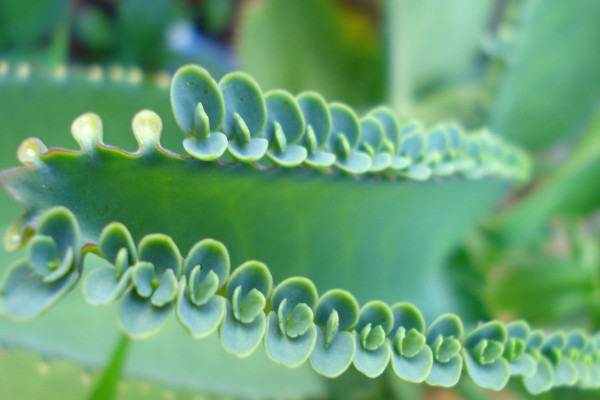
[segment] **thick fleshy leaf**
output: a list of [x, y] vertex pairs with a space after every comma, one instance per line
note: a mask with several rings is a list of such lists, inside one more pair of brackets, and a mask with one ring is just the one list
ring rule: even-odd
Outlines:
[[198, 306], [190, 301], [190, 297], [189, 290], [186, 283], [186, 278], [182, 277], [179, 284], [179, 291], [176, 303], [176, 315], [181, 324], [192, 337], [196, 339], [201, 339], [206, 337], [215, 332], [225, 317], [227, 300], [220, 296], [212, 296], [205, 304]]
[[230, 354], [240, 358], [244, 358], [251, 355], [261, 343], [267, 327], [267, 320], [265, 314], [261, 312], [249, 323], [244, 323], [240, 321], [234, 316], [232, 308], [230, 304], [226, 303], [226, 308], [225, 317], [219, 331], [220, 340], [224, 350]]
[[234, 114], [238, 114], [242, 119], [247, 127], [251, 137], [256, 137], [262, 134], [266, 121], [266, 107], [262, 92], [259, 86], [249, 75], [239, 72], [234, 72], [226, 75], [219, 81], [219, 87], [223, 96], [225, 107], [225, 119], [223, 125], [223, 131], [229, 138], [233, 137], [236, 123]]
[[203, 278], [201, 277], [202, 269], [201, 265], [198, 265], [192, 269], [189, 280], [189, 291], [190, 299], [195, 305], [200, 306], [206, 303], [217, 291], [219, 287], [219, 279], [214, 271], [212, 270]]
[[394, 325], [391, 332], [394, 332], [401, 326], [407, 330], [414, 329], [419, 332], [423, 333], [425, 329], [425, 322], [421, 313], [413, 304], [405, 302], [401, 302], [393, 305], [391, 309], [393, 315]]
[[44, 283], [50, 283], [55, 281], [65, 276], [68, 272], [72, 270], [74, 266], [74, 253], [73, 248], [68, 248], [61, 261], [57, 268], [48, 273], [43, 279]]
[[414, 356], [410, 357], [404, 356], [392, 350], [391, 364], [394, 371], [399, 377], [410, 382], [419, 383], [424, 381], [429, 376], [433, 363], [433, 354], [431, 350], [428, 346], [423, 346]]
[[200, 139], [196, 137], [188, 137], [183, 140], [183, 146], [186, 152], [195, 158], [204, 161], [214, 161], [223, 155], [228, 146], [228, 141], [226, 136], [220, 132], [212, 132], [209, 137]]
[[292, 338], [282, 333], [279, 327], [277, 313], [272, 312], [267, 316], [268, 324], [266, 334], [264, 340], [265, 347], [267, 355], [275, 362], [281, 365], [291, 368], [298, 367], [308, 359], [315, 345], [317, 336], [316, 326], [312, 323], [306, 332], [302, 335]]
[[[73, 213], [68, 209], [61, 206], [51, 208], [42, 216], [39, 222], [36, 230], [36, 234], [49, 236], [54, 239], [59, 256], [63, 258], [68, 248], [79, 250], [79, 225]], [[76, 263], [80, 260], [77, 252], [74, 258]]]
[[553, 366], [554, 371], [554, 386], [571, 386], [575, 384], [578, 377], [577, 370], [573, 362], [565, 357], [562, 357], [558, 363]]
[[286, 311], [287, 298], [279, 306], [277, 315], [281, 332], [291, 338], [295, 338], [307, 332], [313, 324], [313, 313], [310, 307], [304, 303], [299, 303], [290, 311]]
[[301, 277], [292, 277], [283, 281], [274, 289], [270, 301], [276, 311], [280, 308], [280, 304], [285, 300], [286, 301], [285, 306], [284, 315], [286, 315], [294, 309], [299, 304], [304, 303], [311, 309], [315, 307], [318, 298], [317, 291], [312, 281]]
[[465, 368], [472, 380], [479, 386], [487, 389], [496, 390], [500, 390], [505, 387], [510, 377], [510, 372], [508, 362], [503, 358], [499, 358], [490, 363], [482, 364], [477, 361], [470, 353], [467, 349], [463, 349], [462, 355], [465, 361]]
[[371, 158], [365, 153], [357, 151], [353, 151], [344, 159], [336, 158], [335, 164], [338, 168], [348, 173], [357, 175], [364, 173], [370, 169], [371, 163]]
[[517, 360], [513, 361], [508, 361], [511, 375], [520, 375], [526, 377], [532, 376], [535, 372], [536, 368], [536, 361], [534, 357], [526, 353], [521, 355]]
[[356, 369], [360, 371], [370, 378], [374, 378], [382, 374], [389, 363], [392, 351], [389, 343], [386, 339], [383, 344], [374, 350], [368, 350], [364, 349], [361, 343], [361, 339], [355, 331], [354, 336], [356, 344], [356, 351], [353, 362]]
[[[262, 308], [258, 309], [253, 304], [260, 302], [264, 309], [265, 300], [270, 297], [272, 289], [272, 277], [270, 272], [266, 265], [257, 261], [247, 261], [233, 271], [230, 278], [227, 283], [226, 289], [227, 297], [232, 300], [233, 312], [247, 323], [251, 322], [255, 317], [261, 313]], [[235, 296], [233, 292], [238, 292]], [[243, 312], [244, 308], [248, 312]], [[250, 295], [250, 298], [246, 298]]]
[[456, 355], [447, 362], [439, 362], [434, 360], [431, 371], [426, 379], [426, 383], [433, 386], [450, 387], [456, 385], [460, 377], [463, 364], [463, 360], [460, 355]]
[[149, 262], [142, 261], [134, 265], [131, 277], [135, 289], [139, 296], [147, 298], [151, 296], [159, 282], [156, 276], [154, 265]]
[[501, 323], [497, 321], [492, 321], [479, 326], [470, 333], [464, 340], [464, 346], [471, 354], [479, 364], [486, 364], [494, 361], [504, 353], [504, 344], [507, 339], [507, 332], [505, 326]]
[[29, 262], [32, 269], [41, 277], [45, 276], [57, 269], [61, 262], [56, 246], [56, 244], [53, 238], [49, 236], [40, 235], [36, 235], [30, 240], [29, 255]]
[[128, 268], [119, 279], [117, 277], [114, 269], [108, 266], [103, 268], [98, 268], [88, 273], [83, 281], [82, 289], [84, 297], [88, 303], [94, 306], [103, 306], [108, 304], [120, 297], [131, 286], [131, 275], [134, 268]]
[[297, 96], [297, 101], [304, 118], [306, 127], [305, 136], [306, 141], [306, 132], [310, 126], [313, 132], [316, 143], [315, 144], [315, 149], [321, 149], [328, 142], [331, 132], [331, 116], [326, 102], [321, 95], [315, 92], [303, 92]]
[[111, 222], [102, 229], [98, 241], [98, 250], [101, 256], [111, 264], [116, 265], [118, 253], [123, 249], [127, 250], [128, 261], [127, 265], [131, 266], [137, 261], [137, 254], [134, 242], [130, 232], [122, 223], [116, 222]]
[[249, 140], [248, 145], [241, 145], [235, 141], [230, 141], [228, 144], [228, 149], [235, 158], [243, 162], [252, 162], [257, 161], [264, 156], [267, 150], [268, 146], [268, 141], [263, 138], [253, 138]]
[[359, 143], [361, 134], [359, 121], [354, 111], [346, 105], [341, 103], [332, 103], [329, 106], [332, 124], [331, 133], [327, 149], [332, 150], [336, 147], [334, 142], [339, 134], [344, 135], [351, 149], [355, 149]]
[[389, 153], [377, 153], [372, 157], [371, 164], [369, 168], [369, 172], [381, 172], [387, 169], [391, 165], [392, 157]]
[[267, 149], [267, 154], [272, 161], [281, 166], [287, 167], [291, 167], [299, 165], [306, 159], [307, 155], [306, 148], [298, 145], [287, 145], [284, 151], [279, 151], [272, 149]]
[[335, 310], [338, 315], [338, 327], [340, 331], [347, 330], [355, 326], [358, 321], [359, 309], [356, 299], [347, 291], [340, 289], [333, 289], [324, 293], [318, 301], [316, 306], [315, 319], [316, 324], [323, 328], [327, 326], [331, 313]]
[[312, 167], [319, 168], [325, 168], [329, 167], [334, 163], [336, 158], [335, 155], [329, 152], [321, 150], [318, 150], [313, 153], [309, 153], [304, 161], [308, 165]]
[[150, 298], [151, 304], [157, 307], [162, 307], [168, 303], [172, 302], [177, 297], [178, 289], [178, 281], [172, 269], [167, 269], [160, 279], [158, 286]]
[[200, 103], [209, 119], [210, 129], [211, 132], [219, 129], [224, 119], [225, 111], [224, 101], [218, 86], [214, 80], [206, 70], [196, 65], [187, 65], [178, 69], [171, 81], [171, 89], [170, 94], [171, 104], [176, 121], [180, 128], [188, 135], [192, 135], [194, 130], [194, 117], [198, 103]]
[[326, 338], [323, 330], [317, 326], [317, 337], [315, 346], [310, 356], [310, 362], [314, 369], [320, 374], [330, 378], [336, 377], [342, 374], [352, 363], [356, 349], [356, 343], [353, 333], [345, 331], [337, 333], [329, 343], [329, 345], [326, 344]]
[[401, 146], [399, 151], [399, 155], [404, 156], [409, 158], [413, 163], [418, 161], [423, 154], [425, 150], [425, 139], [420, 131], [416, 131], [402, 138]]
[[[388, 305], [380, 301], [372, 301], [367, 303], [361, 308], [358, 322], [356, 326], [357, 332], [362, 332], [366, 326], [370, 324], [372, 329], [377, 326], [381, 326], [383, 333], [388, 334], [391, 330], [394, 324], [393, 315]], [[361, 340], [365, 339], [362, 336]]]
[[201, 265], [200, 275], [197, 277], [199, 281], [205, 279], [211, 270], [215, 273], [219, 281], [218, 289], [224, 286], [229, 275], [231, 262], [229, 254], [224, 244], [213, 239], [203, 239], [195, 244], [190, 250], [186, 256], [184, 269], [186, 276], [189, 276], [195, 266]]
[[361, 144], [366, 145], [363, 149], [364, 150], [368, 149], [373, 152], [372, 156], [373, 155], [380, 150], [384, 142], [384, 129], [382, 125], [379, 120], [371, 116], [367, 116], [360, 120], [361, 137]]
[[152, 263], [155, 269], [156, 275], [160, 278], [167, 269], [171, 269], [176, 277], [180, 276], [182, 272], [182, 257], [176, 245], [171, 237], [163, 234], [150, 234], [143, 237], [138, 246], [138, 252], [139, 260]]
[[377, 119], [381, 124], [383, 128], [386, 137], [393, 145], [395, 151], [399, 150], [400, 144], [400, 130], [399, 125], [394, 112], [390, 108], [386, 107], [379, 107], [371, 111], [370, 115]]
[[0, 286], [0, 313], [14, 320], [25, 320], [30, 319], [39, 315], [50, 308], [75, 286], [79, 278], [79, 273], [74, 271], [51, 283], [45, 283], [42, 278], [33, 271], [27, 260], [22, 260], [17, 262], [7, 269], [6, 274]]
[[538, 394], [546, 391], [552, 388], [553, 382], [554, 380], [553, 369], [550, 362], [546, 358], [542, 357], [537, 361], [537, 364], [535, 372], [532, 376], [524, 378], [524, 382], [525, 386], [530, 393], [534, 394]]
[[461, 339], [463, 335], [464, 329], [461, 321], [456, 315], [452, 314], [444, 314], [436, 319], [431, 325], [428, 330], [426, 335], [428, 344], [432, 344], [438, 337], [440, 334], [444, 337], [453, 337], [456, 339]]
[[406, 170], [399, 174], [416, 181], [424, 181], [430, 178], [432, 174], [432, 170], [428, 166], [420, 164], [416, 164], [411, 166]]
[[172, 308], [172, 302], [162, 307], [153, 306], [149, 299], [139, 296], [135, 290], [131, 290], [124, 298], [119, 311], [119, 325], [122, 331], [129, 336], [136, 339], [140, 339], [147, 338], [157, 333], [165, 324]]
[[275, 139], [275, 123], [278, 123], [289, 145], [295, 144], [300, 140], [304, 133], [305, 129], [305, 121], [300, 107], [293, 96], [286, 91], [282, 90], [273, 90], [265, 93], [265, 101], [267, 112], [267, 120], [264, 132], [267, 139], [272, 143]]

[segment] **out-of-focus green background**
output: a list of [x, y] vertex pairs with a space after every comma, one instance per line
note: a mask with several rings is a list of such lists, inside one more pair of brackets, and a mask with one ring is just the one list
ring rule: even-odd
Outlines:
[[[600, 188], [600, 1], [594, 0], [178, 0], [0, 0], [0, 168], [17, 166], [15, 154], [19, 142], [29, 136], [42, 137], [50, 145], [73, 147], [67, 132], [72, 119], [83, 112], [96, 111], [104, 118], [106, 142], [132, 150], [136, 146], [133, 137], [117, 135], [141, 107], [160, 111], [166, 130], [177, 131], [168, 102], [168, 75], [185, 63], [197, 63], [208, 69], [216, 79], [234, 69], [250, 73], [265, 90], [283, 87], [293, 93], [315, 89], [331, 101], [344, 101], [361, 112], [380, 103], [390, 105], [402, 120], [419, 119], [427, 126], [451, 119], [472, 130], [484, 126], [529, 150], [533, 161], [532, 182], [513, 191], [492, 214], [453, 251], [448, 274], [462, 294], [462, 312], [471, 319], [525, 319], [537, 327], [596, 330], [600, 325]], [[432, 399], [526, 398], [518, 382], [499, 395], [483, 393], [464, 383], [452, 391], [437, 389], [414, 392], [399, 390], [407, 399], [421, 394]], [[0, 226], [8, 226], [23, 210], [3, 192], [0, 196]], [[542, 398], [553, 399], [594, 398], [598, 393], [556, 390]], [[168, 148], [181, 150], [180, 138], [173, 135], [164, 139]], [[2, 252], [3, 264], [8, 265], [17, 255]], [[56, 84], [64, 73], [70, 74], [69, 84]]]

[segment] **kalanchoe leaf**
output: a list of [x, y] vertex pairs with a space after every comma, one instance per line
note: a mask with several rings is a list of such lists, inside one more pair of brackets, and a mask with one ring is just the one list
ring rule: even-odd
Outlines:
[[167, 269], [160, 279], [158, 286], [154, 291], [150, 299], [152, 305], [157, 307], [161, 307], [168, 303], [172, 302], [176, 298], [178, 290], [178, 281], [172, 269]]
[[136, 291], [139, 296], [146, 298], [150, 297], [160, 282], [155, 272], [155, 268], [153, 264], [149, 262], [141, 261], [133, 268], [132, 277], [132, 281]]
[[236, 113], [244, 122], [251, 137], [257, 137], [263, 132], [266, 121], [267, 110], [260, 86], [248, 75], [240, 72], [233, 72], [224, 76], [219, 83], [219, 88], [223, 96], [225, 107], [225, 119], [223, 125], [223, 131], [229, 138], [233, 138], [237, 123], [235, 117]]
[[[295, 310], [298, 305], [302, 304], [306, 305], [311, 312], [310, 321], [312, 324], [312, 308], [316, 305], [318, 297], [316, 289], [312, 281], [305, 278], [293, 277], [285, 280], [276, 287], [271, 297], [271, 303], [276, 311], [283, 319], [287, 319], [290, 314]], [[306, 311], [298, 311], [304, 315]]]
[[392, 146], [390, 150], [391, 150], [392, 154], [396, 154], [396, 152], [399, 148], [401, 138], [400, 135], [400, 131], [397, 119], [393, 111], [387, 107], [378, 107], [371, 111], [369, 115], [370, 115], [378, 120], [382, 126], [385, 136]]
[[171, 311], [172, 307], [171, 303], [161, 307], [154, 306], [147, 298], [140, 297], [135, 290], [131, 290], [124, 298], [119, 313], [119, 324], [122, 331], [129, 336], [133, 338], [140, 339], [149, 337], [155, 334], [164, 326]]
[[265, 98], [267, 113], [267, 120], [264, 132], [267, 139], [272, 142], [274, 138], [275, 128], [275, 123], [278, 123], [286, 138], [287, 144], [295, 144], [302, 138], [305, 128], [305, 122], [300, 107], [292, 95], [283, 90], [273, 90], [266, 93]]
[[553, 383], [554, 379], [553, 371], [551, 363], [545, 358], [542, 357], [537, 360], [537, 364], [535, 369], [535, 373], [531, 376], [524, 378], [524, 384], [526, 388], [530, 393], [535, 395], [546, 391], [552, 388]]
[[195, 158], [204, 161], [214, 161], [223, 155], [228, 146], [228, 141], [226, 136], [220, 132], [212, 132], [208, 138], [204, 139], [199, 139], [195, 137], [188, 137], [183, 140], [183, 146], [186, 152]]
[[383, 171], [389, 167], [392, 159], [390, 154], [382, 151], [385, 139], [383, 127], [378, 120], [373, 117], [367, 116], [360, 121], [361, 131], [361, 145], [363, 150], [371, 156], [371, 165], [369, 169], [370, 172], [379, 172]]
[[129, 231], [122, 223], [116, 222], [112, 222], [103, 228], [98, 239], [98, 250], [101, 256], [113, 265], [117, 265], [118, 256], [120, 251], [125, 250], [128, 258], [127, 265], [132, 266], [137, 260], [137, 253], [133, 239]]
[[234, 117], [233, 133], [232, 134], [233, 140], [228, 142], [228, 148], [235, 158], [243, 162], [251, 162], [256, 161], [263, 157], [268, 147], [268, 141], [263, 138], [252, 138], [250, 130], [241, 116], [235, 112]]
[[56, 270], [62, 262], [58, 254], [58, 253], [54, 239], [50, 236], [36, 235], [30, 240], [29, 255], [29, 263], [33, 270], [41, 277], [48, 275], [52, 271]]
[[38, 316], [50, 308], [75, 286], [79, 278], [79, 271], [73, 271], [53, 282], [47, 283], [32, 269], [27, 260], [20, 260], [7, 269], [6, 274], [0, 286], [0, 313], [14, 320], [26, 320]]
[[471, 354], [478, 363], [483, 364], [487, 364], [493, 362], [501, 356], [504, 350], [504, 344], [507, 338], [507, 332], [505, 326], [501, 323], [497, 321], [492, 321], [479, 326], [470, 333], [464, 340], [464, 346]]
[[66, 275], [70, 271], [71, 271], [74, 265], [74, 252], [72, 247], [68, 248], [61, 261], [58, 267], [50, 271], [42, 280], [46, 283], [50, 283], [55, 281], [61, 278]]
[[[395, 351], [392, 351], [391, 363], [394, 371], [399, 377], [410, 382], [421, 383], [427, 378], [431, 371], [433, 363], [433, 354], [430, 348], [425, 344], [415, 355], [410, 357], [402, 355]], [[412, 333], [417, 330], [411, 329]]]
[[138, 247], [139, 260], [149, 262], [154, 266], [156, 275], [160, 278], [167, 269], [171, 269], [176, 277], [180, 276], [182, 272], [182, 268], [181, 255], [177, 247], [173, 241], [169, 236], [161, 234], [150, 234], [143, 237]]
[[210, 132], [216, 131], [220, 128], [225, 116], [225, 107], [223, 98], [217, 84], [207, 71], [199, 66], [191, 65], [187, 65], [179, 69], [172, 78], [170, 94], [171, 104], [176, 121], [180, 128], [188, 135], [198, 134], [200, 132], [195, 131], [195, 122], [196, 112], [198, 104], [201, 104], [203, 111], [208, 118]]
[[[194, 303], [186, 282], [185, 276], [180, 279], [176, 305], [176, 315], [181, 324], [194, 339], [201, 339], [207, 337], [217, 329], [225, 317], [227, 300], [220, 296], [212, 296], [200, 305]], [[211, 276], [217, 276], [211, 269]]]
[[41, 217], [35, 234], [52, 237], [55, 243], [58, 254], [60, 258], [64, 257], [68, 249], [71, 248], [75, 251], [74, 256], [74, 263], [79, 264], [80, 235], [78, 222], [71, 211], [64, 207], [59, 206], [49, 210]]
[[[502, 390], [506, 385], [510, 376], [510, 372], [508, 362], [502, 358], [498, 358], [491, 362], [483, 363], [473, 357], [473, 353], [465, 349], [462, 353], [465, 361], [465, 367], [470, 377], [478, 386], [493, 390]], [[501, 350], [497, 349], [493, 350], [501, 353]], [[499, 342], [491, 342], [495, 344]], [[484, 341], [483, 339], [480, 343]]]
[[[425, 345], [426, 340], [424, 335], [420, 332], [413, 328], [411, 328], [404, 336], [400, 342], [399, 354], [409, 358], [418, 354]], [[401, 327], [398, 331], [405, 328]]]
[[[356, 343], [356, 351], [353, 362], [354, 366], [361, 372], [370, 378], [374, 378], [382, 374], [389, 362], [392, 352], [388, 341], [384, 340], [382, 344], [374, 350], [365, 349], [361, 342], [363, 342], [356, 331], [354, 335]], [[376, 326], [382, 329], [381, 324]]]
[[239, 266], [232, 274], [226, 286], [227, 297], [231, 299], [232, 309], [236, 319], [244, 323], [250, 323], [261, 313], [266, 303], [266, 299], [271, 296], [272, 286], [272, 277], [268, 268], [263, 263], [256, 261], [248, 261]]
[[[304, 303], [300, 303], [295, 306], [293, 310], [284, 316], [285, 332], [284, 332], [288, 337], [293, 338], [305, 334], [310, 328], [313, 323], [313, 313], [310, 307]], [[285, 309], [284, 303], [282, 302], [279, 308], [281, 310]]]
[[418, 130], [402, 138], [402, 140], [399, 151], [399, 156], [407, 157], [410, 161], [410, 165], [417, 163], [425, 152], [425, 140], [422, 133]]
[[266, 304], [266, 300], [263, 293], [254, 287], [247, 295], [242, 298], [242, 286], [238, 286], [233, 293], [232, 301], [232, 305], [236, 319], [243, 323], [250, 323], [263, 311]]
[[298, 367], [308, 359], [315, 345], [317, 337], [317, 333], [316, 326], [311, 323], [307, 331], [303, 334], [292, 338], [287, 335], [282, 333], [279, 326], [277, 313], [271, 311], [267, 318], [267, 329], [264, 341], [265, 349], [268, 356], [276, 363], [291, 368]]
[[321, 95], [315, 92], [303, 92], [297, 96], [297, 101], [303, 115], [305, 122], [306, 130], [305, 135], [310, 125], [316, 144], [315, 149], [323, 149], [330, 137], [332, 124], [329, 109], [325, 100]]
[[339, 325], [338, 327], [339, 331], [348, 330], [354, 327], [358, 321], [359, 311], [358, 304], [355, 298], [349, 292], [339, 289], [333, 289], [324, 293], [318, 301], [316, 306], [315, 321], [320, 327], [325, 328], [329, 323], [331, 313], [335, 310], [338, 316]]
[[234, 314], [231, 306], [227, 301], [226, 306], [225, 318], [219, 330], [220, 340], [224, 350], [228, 353], [237, 357], [242, 358], [250, 356], [260, 344], [264, 336], [267, 325], [265, 314], [261, 311], [257, 315], [250, 323], [242, 323]]
[[339, 314], [334, 308], [331, 312], [324, 330], [324, 346], [329, 348], [329, 346], [339, 331], [340, 325]]
[[133, 268], [127, 268], [122, 275], [117, 276], [114, 269], [108, 265], [105, 267], [98, 268], [88, 273], [83, 282], [83, 294], [86, 301], [93, 306], [102, 306], [110, 303], [125, 293], [131, 287], [131, 276], [133, 272]]
[[310, 357], [311, 364], [317, 372], [327, 377], [332, 378], [339, 376], [352, 364], [356, 349], [356, 344], [354, 336], [351, 332], [344, 331], [336, 333], [328, 343], [322, 328], [317, 327], [317, 337], [315, 345]]
[[214, 270], [210, 270], [208, 274], [203, 278], [201, 277], [202, 269], [201, 265], [197, 265], [192, 271], [190, 275], [190, 291], [189, 293], [191, 302], [198, 306], [205, 304], [215, 294], [219, 287], [219, 280]]
[[367, 154], [357, 151], [357, 147], [360, 141], [361, 133], [358, 118], [352, 109], [344, 104], [338, 103], [331, 103], [329, 107], [332, 120], [332, 129], [330, 138], [326, 148], [335, 154], [337, 159], [335, 163], [337, 167], [351, 174], [358, 174], [366, 172], [369, 168], [371, 164], [371, 159]]
[[459, 340], [463, 334], [463, 328], [462, 323], [459, 318], [452, 314], [444, 314], [434, 321], [428, 330], [426, 335], [427, 343], [431, 348], [434, 356], [434, 362], [430, 373], [426, 380], [427, 384], [438, 386], [449, 387], [454, 385], [458, 382], [462, 368], [463, 360], [459, 352], [461, 347]]

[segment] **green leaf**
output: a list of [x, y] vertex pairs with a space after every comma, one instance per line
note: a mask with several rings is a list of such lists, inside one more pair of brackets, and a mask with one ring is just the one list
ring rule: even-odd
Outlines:
[[122, 223], [116, 222], [112, 222], [105, 226], [100, 233], [98, 241], [98, 250], [101, 256], [113, 265], [117, 265], [119, 251], [125, 249], [127, 256], [127, 261], [126, 265], [131, 266], [137, 261], [137, 254], [134, 242], [130, 232], [128, 230]]
[[196, 266], [200, 266], [199, 276], [197, 276], [198, 281], [204, 280], [212, 272], [216, 275], [219, 289], [224, 286], [229, 275], [231, 262], [229, 254], [226, 248], [222, 243], [212, 239], [203, 239], [195, 244], [186, 255], [184, 268], [185, 274], [189, 276]]
[[532, 394], [538, 394], [544, 392], [552, 388], [554, 378], [552, 366], [548, 360], [542, 357], [537, 361], [537, 365], [534, 374], [530, 377], [525, 377], [524, 382], [526, 389]]
[[487, 389], [496, 390], [502, 390], [506, 385], [510, 376], [510, 371], [508, 362], [502, 358], [495, 358], [494, 361], [483, 364], [473, 357], [468, 350], [463, 350], [462, 354], [465, 361], [465, 368], [473, 381], [479, 386]]
[[155, 335], [165, 324], [172, 309], [172, 303], [168, 303], [162, 307], [154, 306], [149, 299], [139, 296], [135, 290], [131, 290], [123, 299], [119, 312], [119, 325], [122, 331], [130, 337], [137, 339], [143, 339]]
[[450, 387], [455, 386], [459, 379], [463, 364], [463, 360], [460, 355], [456, 355], [446, 362], [439, 362], [435, 360], [434, 361], [430, 372], [426, 379], [426, 383], [433, 386]]
[[186, 278], [182, 277], [179, 283], [179, 291], [176, 303], [176, 316], [188, 333], [195, 339], [202, 339], [213, 333], [220, 325], [225, 317], [227, 300], [220, 296], [211, 296], [207, 301], [200, 305], [198, 305], [191, 301], [191, 297], [186, 282]]
[[143, 237], [139, 244], [138, 249], [139, 260], [148, 262], [152, 264], [158, 277], [162, 277], [165, 272], [170, 269], [177, 278], [182, 274], [182, 257], [174, 241], [168, 236], [161, 234], [150, 234]]
[[426, 345], [421, 347], [417, 353], [409, 357], [398, 353], [396, 351], [392, 351], [391, 364], [394, 371], [400, 378], [410, 382], [419, 383], [424, 381], [430, 374], [433, 364], [433, 354], [430, 348]]
[[328, 344], [327, 339], [322, 328], [317, 327], [317, 337], [315, 345], [310, 357], [310, 361], [313, 368], [320, 374], [330, 378], [334, 378], [342, 374], [353, 362], [356, 349], [356, 343], [354, 336], [351, 332], [344, 331], [336, 333]]
[[168, 303], [172, 302], [176, 298], [178, 291], [178, 281], [172, 269], [167, 269], [160, 279], [158, 286], [154, 291], [150, 298], [150, 302], [157, 307], [162, 307]]
[[227, 295], [232, 301], [233, 312], [237, 319], [244, 323], [250, 323], [261, 313], [272, 290], [272, 277], [270, 272], [266, 265], [257, 261], [248, 261], [239, 266], [231, 275], [230, 279], [227, 283], [226, 289]]
[[27, 260], [22, 260], [15, 263], [7, 269], [6, 274], [0, 286], [0, 313], [14, 320], [25, 320], [33, 318], [48, 310], [76, 285], [80, 275], [77, 271], [73, 271], [54, 281], [48, 283], [33, 270]]
[[131, 276], [133, 272], [133, 268], [129, 268], [125, 270], [122, 276], [117, 277], [114, 269], [109, 266], [105, 266], [89, 272], [84, 279], [82, 288], [84, 297], [87, 302], [94, 306], [103, 306], [112, 302], [121, 296], [130, 289], [131, 283]]
[[218, 85], [206, 70], [196, 65], [187, 65], [177, 70], [171, 81], [170, 101], [176, 121], [180, 128], [188, 135], [203, 137], [204, 135], [194, 129], [194, 121], [198, 104], [200, 104], [209, 121], [209, 132], [218, 131], [225, 118], [225, 104]]
[[268, 356], [276, 363], [291, 368], [298, 367], [308, 359], [315, 345], [317, 337], [317, 331], [314, 324], [310, 324], [309, 328], [304, 334], [293, 338], [281, 332], [278, 321], [277, 313], [272, 312], [267, 316], [268, 324], [266, 334], [264, 339], [265, 349]]
[[[355, 332], [354, 336], [356, 344], [356, 351], [353, 363], [357, 370], [358, 370], [370, 378], [375, 378], [382, 374], [389, 363], [392, 352], [388, 341], [385, 341], [374, 350], [363, 349], [362, 340], [356, 332]], [[377, 325], [377, 327], [381, 327], [381, 325]]]
[[220, 81], [219, 85], [225, 104], [225, 119], [223, 125], [223, 130], [229, 139], [233, 137], [236, 126], [235, 115], [237, 114], [244, 122], [251, 137], [258, 137], [263, 131], [266, 121], [266, 116], [267, 112], [265, 102], [260, 88], [256, 82], [248, 75], [240, 72], [234, 72], [224, 76]]
[[240, 358], [245, 358], [251, 355], [261, 343], [267, 328], [266, 315], [261, 311], [251, 322], [247, 323], [242, 322], [236, 318], [229, 303], [227, 303], [227, 309], [225, 314], [225, 318], [219, 330], [221, 344], [226, 352]]
[[335, 310], [338, 316], [338, 328], [340, 331], [352, 329], [358, 321], [359, 313], [358, 303], [354, 297], [347, 291], [339, 289], [333, 289], [324, 293], [318, 301], [316, 306], [315, 319], [315, 323], [322, 328], [327, 327], [331, 313]]

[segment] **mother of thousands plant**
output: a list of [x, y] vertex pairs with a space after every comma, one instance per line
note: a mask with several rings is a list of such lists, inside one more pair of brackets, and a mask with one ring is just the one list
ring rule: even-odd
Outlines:
[[[417, 122], [400, 123], [392, 110], [380, 106], [360, 115], [343, 103], [329, 103], [316, 92], [263, 91], [250, 76], [234, 71], [216, 82], [202, 67], [189, 65], [179, 69], [170, 82], [170, 102], [176, 123], [184, 135], [182, 155], [161, 146], [162, 120], [154, 111], [142, 110], [133, 118], [132, 129], [139, 148], [132, 152], [103, 143], [103, 121], [95, 114], [85, 113], [74, 121], [70, 130], [80, 149], [47, 148], [41, 140], [32, 137], [22, 142], [17, 153], [21, 166], [3, 171], [0, 177], [4, 189], [27, 209], [8, 229], [3, 243], [10, 252], [25, 248], [23, 257], [6, 270], [0, 288], [0, 313], [9, 320], [39, 319], [24, 325], [2, 323], [2, 341], [74, 361], [95, 370], [89, 390], [72, 387], [73, 393], [92, 398], [113, 398], [122, 379], [133, 379], [192, 393], [247, 398], [328, 397], [335, 382], [353, 372], [389, 385], [390, 379], [446, 387], [456, 386], [464, 375], [480, 388], [501, 391], [514, 376], [534, 395], [561, 386], [600, 388], [600, 335], [581, 331], [540, 331], [523, 320], [478, 322], [447, 312], [444, 278], [439, 267], [449, 248], [513, 182], [529, 179], [529, 159], [523, 151], [488, 131], [466, 132], [455, 124], [442, 124], [427, 130]], [[92, 70], [92, 80], [58, 70], [51, 78], [18, 67], [13, 73], [5, 63], [2, 77], [15, 73], [17, 84], [60, 93], [76, 83], [78, 93], [93, 92], [104, 71]], [[32, 365], [27, 352], [10, 355], [6, 365]], [[147, 386], [131, 386], [130, 396], [149, 396]], [[120, 93], [104, 93], [118, 109]], [[66, 367], [57, 373], [68, 380], [75, 373]], [[10, 388], [10, 380], [0, 375], [0, 387]]]

